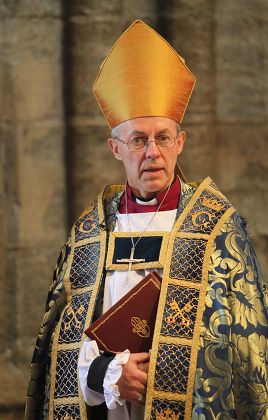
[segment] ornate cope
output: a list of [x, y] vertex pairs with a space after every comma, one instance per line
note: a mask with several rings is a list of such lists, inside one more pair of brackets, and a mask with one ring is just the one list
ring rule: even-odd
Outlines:
[[[144, 419], [252, 419], [263, 419], [268, 417], [267, 363], [268, 359], [268, 331], [265, 301], [267, 306], [267, 286], [259, 277], [258, 265], [250, 243], [244, 222], [208, 177], [196, 189], [187, 185], [183, 185], [177, 220], [169, 236], [163, 268], [163, 278], [150, 362]], [[122, 188], [112, 187], [107, 188], [93, 205], [83, 213], [74, 226], [57, 266], [47, 302], [47, 307], [33, 359], [27, 400], [26, 419], [40, 419], [43, 412], [50, 419], [86, 419], [86, 408], [79, 390], [77, 374], [77, 361], [83, 338], [83, 331], [92, 319], [95, 303], [101, 284], [107, 249], [107, 235], [112, 228], [117, 205]]]

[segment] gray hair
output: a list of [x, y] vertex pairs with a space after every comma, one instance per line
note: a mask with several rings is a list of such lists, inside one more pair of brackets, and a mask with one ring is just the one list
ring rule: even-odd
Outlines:
[[121, 129], [120, 124], [118, 125], [111, 130], [111, 137], [114, 138], [118, 137], [120, 138]]
[[176, 133], [177, 137], [182, 130], [182, 128], [180, 124], [178, 123], [176, 123]]
[[[111, 130], [111, 137], [114, 138], [119, 137], [120, 139], [121, 128], [121, 124], [118, 125]], [[181, 125], [178, 123], [177, 122], [175, 127], [176, 129], [176, 135], [177, 137], [182, 130]]]

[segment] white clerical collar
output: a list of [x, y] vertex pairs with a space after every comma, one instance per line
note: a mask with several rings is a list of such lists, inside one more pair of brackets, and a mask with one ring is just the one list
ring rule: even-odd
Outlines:
[[138, 204], [147, 206], [150, 205], [157, 205], [158, 203], [157, 204], [157, 200], [158, 199], [154, 198], [148, 201], [139, 200], [136, 196], [135, 199], [136, 203], [138, 203]]

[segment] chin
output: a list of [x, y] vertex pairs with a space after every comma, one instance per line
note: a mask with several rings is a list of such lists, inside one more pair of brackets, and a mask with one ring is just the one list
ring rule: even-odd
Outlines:
[[149, 182], [142, 186], [141, 190], [143, 196], [154, 195], [168, 187], [168, 183], [163, 182], [154, 180], [156, 181], [153, 181]]

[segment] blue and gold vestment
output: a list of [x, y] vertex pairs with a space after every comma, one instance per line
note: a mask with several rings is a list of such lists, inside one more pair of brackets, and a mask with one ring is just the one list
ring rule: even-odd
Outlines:
[[[183, 184], [176, 222], [170, 234], [163, 269], [163, 278], [149, 369], [145, 414], [145, 420], [182, 419], [268, 419], [268, 351], [267, 284], [260, 279], [257, 261], [249, 239], [245, 223], [209, 177], [198, 186]], [[95, 203], [84, 212], [74, 226], [58, 262], [48, 297], [46, 311], [37, 342], [33, 358], [27, 399], [26, 420], [44, 417], [51, 419], [87, 419], [86, 408], [79, 388], [77, 374], [77, 361], [83, 338], [83, 331], [92, 319], [96, 300], [103, 280], [109, 233], [113, 228], [119, 200], [123, 190], [122, 186], [111, 186], [106, 188]]]

